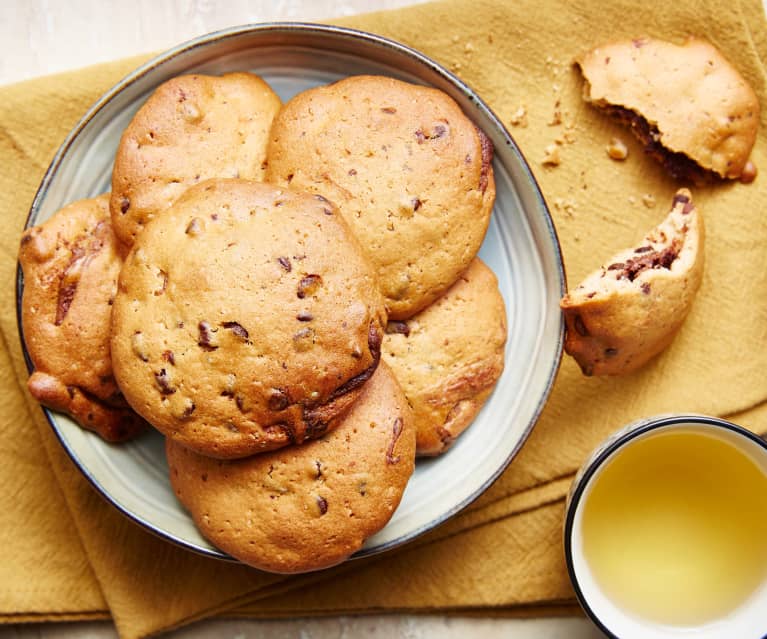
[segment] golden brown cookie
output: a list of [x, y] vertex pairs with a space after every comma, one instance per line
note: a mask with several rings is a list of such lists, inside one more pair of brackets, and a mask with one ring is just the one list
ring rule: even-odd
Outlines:
[[485, 235], [495, 195], [491, 142], [464, 114], [450, 97], [435, 89], [418, 86], [385, 77], [357, 76], [301, 93], [287, 103], [274, 122], [268, 149], [267, 181], [324, 195], [336, 203], [377, 269], [391, 319], [405, 319], [428, 305], [451, 285], [475, 255]]
[[171, 482], [179, 499], [189, 510], [202, 534], [218, 547], [251, 566], [272, 572], [293, 573], [322, 569], [339, 563], [361, 548], [366, 539], [379, 530], [388, 522], [399, 503], [408, 480], [414, 470], [415, 432], [407, 401], [386, 364], [381, 364], [339, 427], [318, 440], [241, 460], [219, 461], [196, 454], [169, 439], [166, 446]]
[[19, 257], [24, 276], [24, 288], [22, 300], [22, 323], [26, 347], [35, 369], [28, 382], [29, 391], [38, 401], [55, 410], [68, 413], [84, 427], [97, 433], [107, 441], [123, 441], [144, 430], [145, 424], [129, 407], [120, 393], [113, 376], [109, 345], [111, 308], [122, 263], [117, 241], [111, 230], [108, 206], [109, 194], [97, 198], [78, 201], [60, 210], [44, 223], [26, 230], [22, 236]]
[[156, 218], [137, 239], [121, 272], [113, 313], [112, 352], [116, 378], [131, 406], [167, 436], [201, 453], [220, 458], [240, 457], [317, 437], [334, 426], [355, 399], [378, 363], [385, 316], [374, 272], [341, 216], [325, 198], [281, 189], [261, 183], [222, 178], [191, 187], [168, 211]]
[[660, 225], [648, 233], [638, 246], [615, 255], [561, 300], [567, 327], [565, 351], [576, 359], [585, 375], [618, 375], [634, 371], [668, 346], [686, 318], [702, 279], [704, 262], [704, 225], [688, 190], [681, 188], [674, 197], [672, 210]]
[[504, 362], [504, 347], [507, 335], [505, 308], [494, 273], [476, 257], [454, 285], [435, 302], [407, 321], [392, 321], [388, 323], [382, 346], [382, 356], [397, 378], [414, 410], [417, 435], [417, 455], [434, 455], [444, 452], [471, 423], [492, 391], [503, 370]]
[[230, 73], [218, 77], [195, 74], [176, 77], [160, 85], [136, 114], [124, 132], [117, 151], [112, 178], [111, 214], [115, 231], [120, 240], [130, 247], [147, 222], [169, 206], [191, 185], [209, 178], [226, 177], [261, 180], [263, 176], [268, 134], [273, 119], [281, 105], [279, 98], [261, 78], [251, 73]]
[[690, 38], [681, 46], [648, 37], [602, 45], [588, 52], [577, 61], [586, 80], [584, 99], [622, 120], [676, 179], [705, 181], [707, 171], [721, 178], [739, 178], [743, 173], [756, 138], [760, 109], [756, 94], [744, 79], [713, 45], [700, 39]]

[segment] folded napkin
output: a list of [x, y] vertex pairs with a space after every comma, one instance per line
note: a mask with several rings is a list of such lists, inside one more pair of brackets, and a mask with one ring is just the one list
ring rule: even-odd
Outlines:
[[[34, 191], [59, 144], [90, 103], [142, 60], [132, 59], [0, 88], [0, 147], [4, 169], [0, 177], [0, 215], [7, 231], [0, 239], [0, 328], [3, 340], [0, 359], [0, 483], [0, 621], [86, 619], [112, 615], [123, 638], [141, 637], [211, 615], [264, 617], [397, 610], [483, 614], [548, 614], [573, 610], [573, 596], [564, 567], [561, 538], [564, 498], [574, 472], [597, 442], [624, 423], [656, 413], [690, 411], [726, 416], [758, 432], [767, 432], [767, 272], [764, 260], [767, 232], [758, 203], [767, 197], [767, 175], [750, 185], [722, 184], [692, 190], [707, 223], [706, 276], [691, 314], [672, 346], [643, 370], [621, 379], [586, 379], [566, 356], [546, 409], [527, 443], [504, 475], [469, 509], [403, 549], [310, 575], [286, 578], [192, 555], [148, 534], [109, 507], [74, 468], [24, 387], [26, 374], [18, 341], [13, 293], [18, 241]], [[767, 172], [767, 83], [762, 59], [767, 52], [767, 33], [760, 1], [720, 3], [681, 0], [660, 9], [623, 0], [608, 2], [446, 0], [400, 10], [350, 18], [337, 23], [382, 34], [416, 47], [451, 69], [482, 95], [510, 129], [530, 163], [554, 216], [571, 285], [618, 249], [631, 245], [666, 215], [676, 184], [620, 129], [580, 100], [580, 77], [570, 64], [574, 56], [603, 40], [644, 34], [678, 40], [692, 33], [715, 43], [755, 88], [763, 105], [762, 126], [752, 158]], [[629, 159], [619, 164], [608, 158], [604, 148], [614, 135], [629, 145]], [[546, 147], [560, 139], [560, 166], [541, 166]]]

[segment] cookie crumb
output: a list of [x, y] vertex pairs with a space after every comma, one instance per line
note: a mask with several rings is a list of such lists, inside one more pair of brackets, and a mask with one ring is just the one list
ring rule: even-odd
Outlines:
[[551, 120], [546, 124], [549, 126], [559, 126], [562, 122], [562, 114], [559, 109], [555, 109]]
[[636, 198], [633, 196], [629, 196], [628, 199], [628, 201], [632, 206], [636, 204]]
[[656, 204], [656, 201], [653, 195], [649, 194], [646, 194], [642, 196], [642, 201], [646, 208], [654, 208]]
[[512, 126], [517, 127], [525, 128], [528, 126], [527, 113], [526, 109], [524, 105], [520, 105], [517, 109], [511, 116], [509, 121]]
[[471, 53], [474, 51], [474, 47], [472, 43], [468, 41], [465, 45], [464, 50], [467, 54]]
[[554, 199], [553, 205], [555, 210], [563, 212], [566, 215], [571, 218], [574, 218], [574, 214], [577, 208], [576, 202], [572, 200], [567, 200], [559, 197]]
[[612, 138], [606, 148], [606, 152], [611, 159], [618, 161], [622, 161], [626, 159], [628, 155], [628, 149], [624, 142], [618, 138]]
[[545, 149], [545, 154], [543, 159], [541, 163], [545, 166], [559, 166], [561, 163], [561, 158], [559, 149], [560, 147], [555, 143], [548, 145]]

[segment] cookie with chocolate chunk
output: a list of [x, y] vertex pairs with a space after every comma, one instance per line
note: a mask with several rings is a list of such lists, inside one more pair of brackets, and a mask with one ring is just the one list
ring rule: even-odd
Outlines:
[[219, 461], [197, 454], [168, 439], [166, 447], [171, 482], [178, 498], [189, 511], [202, 534], [225, 552], [258, 569], [281, 573], [305, 572], [325, 568], [339, 563], [361, 548], [366, 540], [388, 522], [399, 503], [408, 480], [414, 469], [415, 433], [407, 401], [389, 369], [382, 363], [338, 428], [318, 440], [241, 460]]
[[469, 267], [439, 299], [407, 321], [392, 321], [388, 323], [382, 346], [382, 357], [395, 374], [414, 410], [417, 433], [417, 454], [434, 455], [444, 452], [471, 423], [492, 391], [504, 368], [504, 347], [507, 335], [505, 307], [495, 275], [479, 258], [475, 258]]
[[335, 202], [375, 265], [391, 319], [405, 319], [428, 305], [446, 290], [473, 259], [485, 235], [495, 195], [491, 143], [448, 95], [435, 89], [414, 85], [386, 77], [356, 76], [300, 93], [287, 103], [274, 122], [268, 149], [267, 181], [324, 195]]
[[373, 270], [336, 208], [323, 197], [281, 189], [266, 184], [233, 179], [219, 179], [191, 187], [167, 212], [153, 220], [131, 249], [121, 273], [113, 313], [112, 352], [116, 378], [132, 407], [168, 437], [202, 454], [223, 458], [241, 457], [322, 436], [348, 410], [377, 366], [385, 318], [383, 302]]
[[64, 207], [45, 222], [25, 231], [21, 240], [19, 259], [24, 276], [21, 316], [25, 343], [34, 368], [27, 387], [35, 399], [52, 409], [70, 414], [80, 425], [97, 433], [107, 441], [124, 441], [144, 430], [145, 424], [129, 407], [120, 393], [113, 376], [109, 342], [111, 310], [122, 260], [110, 223], [108, 204], [109, 194], [79, 201]]
[[682, 46], [649, 37], [600, 45], [576, 60], [585, 78], [584, 97], [588, 102], [612, 115], [629, 127], [653, 157], [660, 161], [673, 177], [698, 183], [720, 178], [752, 180], [756, 171], [749, 160], [759, 124], [760, 108], [756, 94], [743, 77], [713, 45], [701, 39], [689, 38]]
[[273, 119], [281, 105], [279, 98], [261, 78], [251, 73], [230, 73], [219, 77], [196, 74], [176, 77], [160, 85], [139, 110], [123, 133], [116, 155], [112, 178], [111, 214], [115, 231], [121, 241], [130, 246], [147, 223], [173, 203], [189, 186], [209, 178], [235, 177], [259, 180], [263, 178], [268, 133]]
[[704, 230], [703, 221], [688, 190], [681, 188], [674, 197], [671, 211], [662, 223], [647, 234], [637, 247], [616, 254], [563, 298], [560, 305], [564, 313], [567, 328], [565, 351], [574, 357], [586, 375], [618, 375], [635, 371], [668, 346], [686, 318], [702, 280], [704, 261]]

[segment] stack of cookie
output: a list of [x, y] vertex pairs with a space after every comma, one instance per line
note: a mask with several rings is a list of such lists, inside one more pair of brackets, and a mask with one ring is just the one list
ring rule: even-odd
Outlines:
[[415, 456], [440, 454], [471, 423], [502, 372], [506, 326], [504, 307], [494, 274], [475, 256], [487, 229], [494, 198], [491, 144], [445, 93], [383, 77], [354, 77], [300, 94], [284, 105], [264, 81], [250, 73], [182, 76], [159, 86], [125, 130], [115, 160], [111, 194], [72, 204], [24, 234], [19, 255], [25, 278], [22, 316], [25, 341], [35, 368], [28, 385], [35, 398], [114, 442], [129, 439], [148, 424], [164, 433], [172, 486], [204, 535], [220, 548], [254, 567], [279, 572], [298, 572], [328, 567], [345, 559], [391, 519], [413, 470]]

